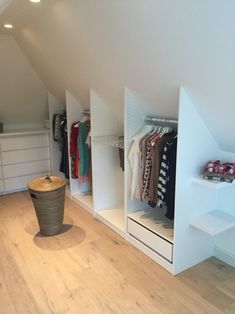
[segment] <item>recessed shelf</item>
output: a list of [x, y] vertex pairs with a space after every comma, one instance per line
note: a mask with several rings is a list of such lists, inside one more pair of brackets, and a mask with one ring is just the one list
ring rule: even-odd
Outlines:
[[218, 210], [214, 210], [212, 211], [207, 213], [199, 216], [193, 219], [190, 225], [205, 232], [213, 236], [223, 232], [234, 227], [235, 227], [235, 216], [233, 216], [222, 211]]
[[125, 229], [125, 219], [124, 210], [124, 206], [125, 205], [121, 204], [120, 205], [109, 208], [103, 209], [96, 212], [96, 216], [98, 216], [102, 218], [113, 225], [122, 231], [126, 230]]
[[128, 214], [128, 217], [132, 219], [145, 227], [155, 233], [159, 235], [165, 239], [173, 243], [173, 236], [174, 230], [173, 228], [174, 224], [173, 220], [169, 220], [166, 216], [165, 218], [165, 213], [162, 209], [154, 208], [149, 208], [139, 211], [134, 212]]
[[93, 199], [92, 195], [80, 194], [76, 194], [72, 196], [72, 199], [78, 204], [82, 207], [91, 212], [93, 211]]
[[228, 182], [220, 181], [205, 179], [201, 176], [196, 177], [192, 178], [192, 183], [204, 186], [208, 188], [216, 189], [220, 189], [226, 187], [227, 187], [234, 183], [235, 182], [230, 183]]

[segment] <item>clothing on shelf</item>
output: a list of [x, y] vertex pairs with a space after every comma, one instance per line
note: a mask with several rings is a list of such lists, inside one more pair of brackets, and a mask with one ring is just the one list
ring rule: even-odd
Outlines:
[[173, 128], [164, 126], [165, 127], [150, 125], [145, 125], [141, 131], [132, 138], [132, 145], [128, 157], [132, 172], [131, 195], [131, 199], [137, 198], [138, 200], [146, 203], [150, 206], [154, 208], [158, 206], [162, 208], [167, 207], [167, 212], [166, 216], [170, 219], [174, 219], [174, 198], [176, 155], [176, 146], [177, 144], [176, 133]]

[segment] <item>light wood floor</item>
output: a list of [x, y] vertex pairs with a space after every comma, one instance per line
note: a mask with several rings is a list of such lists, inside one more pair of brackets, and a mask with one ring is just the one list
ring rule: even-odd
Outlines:
[[215, 259], [211, 259], [175, 277], [171, 275], [98, 221], [70, 200], [66, 200], [65, 218], [66, 232], [54, 237], [41, 237], [37, 235], [38, 229], [32, 205], [27, 192], [0, 197], [0, 313], [10, 314], [15, 313], [25, 314], [48, 313], [74, 313], [78, 314], [121, 313], [147, 313], [197, 313], [235, 313], [235, 270]]

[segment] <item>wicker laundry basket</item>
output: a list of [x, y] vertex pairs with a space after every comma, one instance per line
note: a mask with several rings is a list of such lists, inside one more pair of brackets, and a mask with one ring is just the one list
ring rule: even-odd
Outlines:
[[42, 177], [31, 180], [28, 182], [28, 186], [30, 193], [31, 198], [33, 202], [37, 217], [40, 229], [40, 234], [43, 235], [49, 236], [58, 234], [60, 231], [63, 223], [64, 213], [64, 208], [65, 192], [66, 180], [59, 177], [53, 176], [45, 176], [47, 177]]

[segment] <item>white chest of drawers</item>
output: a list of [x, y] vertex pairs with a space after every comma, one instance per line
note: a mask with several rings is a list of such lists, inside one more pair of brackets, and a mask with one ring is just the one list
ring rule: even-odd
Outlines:
[[30, 179], [50, 173], [50, 154], [49, 135], [48, 130], [36, 130], [32, 131], [18, 131], [0, 134], [0, 194], [10, 193], [27, 189], [27, 183]]

